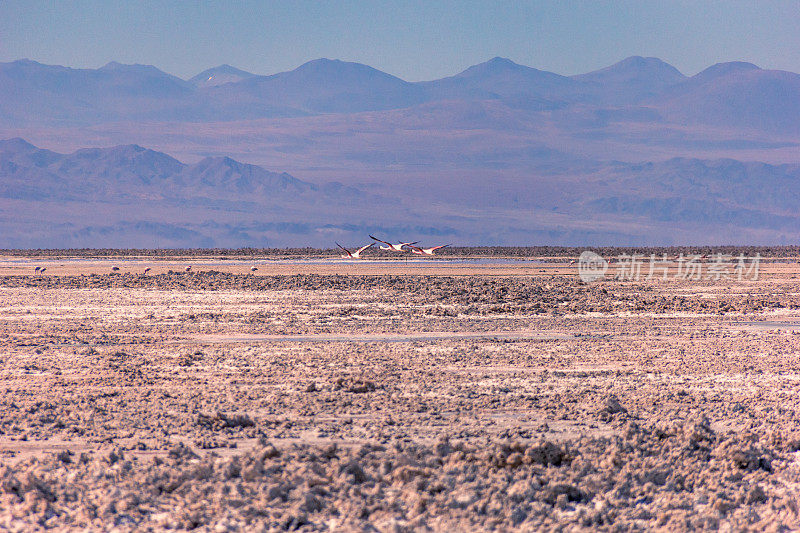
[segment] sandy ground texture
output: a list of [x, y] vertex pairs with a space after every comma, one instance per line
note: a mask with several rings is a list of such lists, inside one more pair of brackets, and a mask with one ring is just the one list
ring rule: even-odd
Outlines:
[[389, 272], [342, 271], [343, 265], [281, 264], [281, 271], [248, 271], [252, 261], [222, 266], [176, 258], [143, 275], [141, 261], [93, 262], [55, 259], [42, 276], [15, 260], [0, 264], [0, 529], [23, 531], [52, 528], [82, 530], [317, 531], [759, 530], [800, 529], [800, 400], [800, 264], [765, 264], [759, 281], [715, 280], [581, 281], [568, 264], [519, 268], [517, 264], [430, 265], [426, 268], [396, 266]]

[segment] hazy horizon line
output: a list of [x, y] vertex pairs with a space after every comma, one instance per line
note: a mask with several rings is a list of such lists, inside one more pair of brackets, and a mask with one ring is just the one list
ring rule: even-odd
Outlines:
[[494, 56], [483, 61], [468, 66], [458, 71], [435, 78], [410, 81], [400, 76], [374, 66], [368, 63], [346, 59], [326, 57], [318, 57], [307, 60], [288, 70], [281, 70], [270, 73], [258, 73], [227, 63], [222, 63], [208, 67], [186, 78], [163, 69], [155, 64], [151, 63], [129, 63], [113, 60], [96, 67], [76, 66], [54, 63], [48, 63], [25, 57], [2, 61], [0, 63], [12, 63], [22, 61], [28, 61], [46, 66], [57, 66], [77, 70], [98, 70], [112, 64], [117, 64], [127, 66], [139, 66], [152, 67], [164, 73], [185, 81], [189, 81], [195, 76], [212, 69], [227, 66], [260, 77], [267, 77], [293, 71], [307, 64], [317, 61], [324, 60], [363, 65], [394, 77], [408, 83], [422, 83], [444, 79], [458, 75], [473, 67], [484, 64], [497, 59], [507, 60], [517, 65], [570, 78], [597, 72], [634, 58], [651, 59], [656, 59], [671, 67], [676, 69], [679, 73], [688, 78], [692, 77], [716, 65], [732, 63], [749, 63], [763, 70], [770, 70], [794, 72], [782, 69], [764, 68], [747, 60], [741, 59], [713, 63], [693, 74], [687, 74], [682, 70], [671, 63], [657, 56], [646, 56], [633, 54], [607, 65], [598, 67], [593, 70], [571, 74], [564, 74], [525, 64], [503, 56]]

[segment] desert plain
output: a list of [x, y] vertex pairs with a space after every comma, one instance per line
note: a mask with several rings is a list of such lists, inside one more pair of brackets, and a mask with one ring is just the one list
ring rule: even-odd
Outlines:
[[490, 531], [677, 530], [779, 531], [800, 529], [800, 265], [794, 257], [763, 257], [757, 280], [736, 277], [614, 279], [613, 265], [605, 278], [586, 284], [567, 258], [342, 261], [329, 258], [110, 257], [0, 256], [0, 530], [204, 531]]

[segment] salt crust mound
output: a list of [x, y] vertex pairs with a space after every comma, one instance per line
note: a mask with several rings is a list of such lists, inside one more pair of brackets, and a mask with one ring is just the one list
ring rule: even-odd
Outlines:
[[624, 530], [662, 527], [668, 530], [717, 529], [723, 522], [736, 530], [799, 527], [796, 489], [800, 474], [793, 457], [800, 441], [787, 435], [717, 434], [703, 417], [678, 424], [643, 427], [632, 421], [622, 422], [621, 436], [606, 438], [580, 437], [560, 443], [540, 439], [529, 442], [507, 441], [478, 446], [444, 438], [429, 446], [398, 441], [349, 447], [293, 445], [280, 450], [263, 438], [248, 452], [225, 457], [212, 452], [202, 458], [183, 443], [172, 447], [165, 456], [138, 457], [118, 448], [107, 452], [74, 454], [68, 451], [0, 467], [0, 528], [16, 531], [56, 528], [137, 530], [192, 529], [203, 531], [326, 530], [337, 527], [347, 530], [362, 531], [609, 529]]

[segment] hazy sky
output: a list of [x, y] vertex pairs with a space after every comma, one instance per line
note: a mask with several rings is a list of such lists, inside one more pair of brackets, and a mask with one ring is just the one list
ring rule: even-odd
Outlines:
[[495, 56], [503, 56], [525, 65], [569, 75], [604, 67], [630, 55], [658, 56], [687, 74], [693, 74], [716, 62], [744, 59], [760, 66], [800, 72], [800, 1], [600, 1], [481, 2], [467, 1], [262, 1], [74, 0], [68, 1], [0, 0], [0, 62], [28, 58], [44, 63], [96, 68], [110, 61], [151, 64], [185, 78], [223, 62], [262, 75], [291, 69], [313, 58], [328, 57], [365, 63], [410, 81], [429, 79], [450, 75]]

